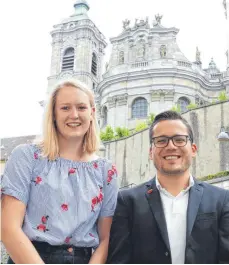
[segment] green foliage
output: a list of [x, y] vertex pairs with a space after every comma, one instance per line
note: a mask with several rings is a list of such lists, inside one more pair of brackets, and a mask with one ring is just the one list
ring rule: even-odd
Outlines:
[[114, 139], [115, 137], [114, 132], [111, 126], [107, 125], [109, 126], [106, 126], [105, 131], [101, 131], [100, 134], [100, 139], [103, 141], [109, 141]]
[[191, 110], [197, 108], [198, 107], [197, 104], [193, 103], [190, 103], [187, 107], [187, 109]]
[[138, 121], [135, 128], [135, 132], [138, 132], [143, 130], [147, 128], [148, 126], [146, 122], [142, 122]]
[[176, 112], [181, 113], [181, 110], [180, 105], [174, 105], [171, 109], [171, 110]]
[[152, 124], [155, 118], [155, 114], [154, 113], [150, 113], [150, 115], [148, 117], [147, 124], [150, 125]]
[[115, 136], [116, 139], [120, 139], [120, 138], [129, 136], [130, 134], [130, 130], [128, 128], [122, 127], [119, 127], [115, 128], [116, 135]]
[[226, 176], [229, 176], [229, 171], [222, 171], [220, 172], [219, 172], [215, 174], [213, 174], [200, 178], [198, 178], [202, 181], [210, 180]]
[[214, 98], [212, 101], [213, 104], [217, 102], [216, 98], [215, 100]]
[[229, 99], [226, 93], [226, 91], [222, 91], [219, 93], [218, 100], [220, 101], [224, 101]]

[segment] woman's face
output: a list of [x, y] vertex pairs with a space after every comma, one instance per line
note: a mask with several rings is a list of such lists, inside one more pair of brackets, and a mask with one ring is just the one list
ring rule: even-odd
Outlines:
[[94, 110], [90, 105], [89, 98], [87, 94], [79, 89], [72, 86], [68, 86], [60, 89], [57, 95], [54, 113], [55, 120], [59, 137], [70, 140], [71, 139], [82, 140], [84, 136], [88, 130], [92, 119], [93, 119], [93, 114]]

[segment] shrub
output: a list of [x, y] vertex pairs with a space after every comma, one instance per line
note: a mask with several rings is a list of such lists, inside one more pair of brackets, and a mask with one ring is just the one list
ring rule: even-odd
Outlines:
[[115, 138], [118, 139], [124, 137], [126, 137], [130, 135], [130, 130], [128, 128], [122, 127], [117, 127], [115, 130], [116, 133]]
[[147, 124], [150, 125], [152, 124], [155, 118], [155, 114], [154, 113], [150, 113], [150, 115], [148, 117]]
[[187, 107], [187, 109], [191, 110], [197, 108], [198, 107], [197, 104], [193, 103], [190, 103]]
[[198, 178], [202, 181], [204, 181], [218, 178], [226, 176], [229, 176], [229, 171], [223, 171], [219, 172], [215, 174], [208, 175], [204, 177]]
[[224, 101], [229, 99], [226, 93], [226, 91], [222, 91], [219, 93], [218, 100], [220, 101]]
[[142, 122], [138, 121], [135, 128], [135, 132], [138, 132], [143, 130], [147, 128], [148, 126], [146, 122]]
[[101, 131], [100, 134], [100, 139], [103, 141], [109, 141], [114, 139], [115, 138], [114, 133], [114, 132], [111, 126], [107, 125], [109, 126], [106, 126], [105, 131]]
[[174, 105], [171, 109], [171, 110], [176, 112], [181, 113], [181, 109], [180, 105]]

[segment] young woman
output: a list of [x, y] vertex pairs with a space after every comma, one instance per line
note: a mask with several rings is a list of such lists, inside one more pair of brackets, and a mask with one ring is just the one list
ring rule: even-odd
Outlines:
[[29, 144], [18, 146], [12, 153], [6, 165], [2, 181], [2, 240], [10, 256], [8, 263], [33, 263], [37, 264], [46, 263], [54, 264], [85, 263], [105, 263], [107, 256], [109, 236], [113, 213], [115, 209], [118, 189], [117, 184], [117, 172], [115, 166], [106, 159], [96, 156], [95, 152], [98, 145], [98, 138], [96, 130], [95, 104], [93, 95], [89, 89], [79, 82], [66, 81], [56, 87], [51, 96], [47, 108], [44, 124], [43, 140], [38, 144]]

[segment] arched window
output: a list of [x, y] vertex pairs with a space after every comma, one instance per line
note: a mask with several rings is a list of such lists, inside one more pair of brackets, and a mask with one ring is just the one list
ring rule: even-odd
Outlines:
[[147, 117], [148, 109], [148, 104], [146, 99], [144, 98], [139, 98], [135, 99], [132, 105], [132, 118], [143, 118]]
[[103, 109], [103, 126], [106, 126], [107, 125], [107, 121], [108, 111], [106, 105]]
[[188, 110], [187, 107], [190, 103], [189, 99], [186, 98], [186, 97], [182, 97], [178, 99], [178, 105], [180, 106], [181, 112], [184, 112]]
[[63, 56], [62, 65], [62, 71], [70, 71], [74, 69], [74, 48], [70, 47], [71, 48], [66, 49]]
[[95, 53], [93, 53], [92, 56], [92, 62], [91, 69], [92, 75], [93, 73], [96, 77], [97, 73], [97, 58]]
[[122, 50], [119, 54], [119, 64], [124, 64], [124, 53]]

